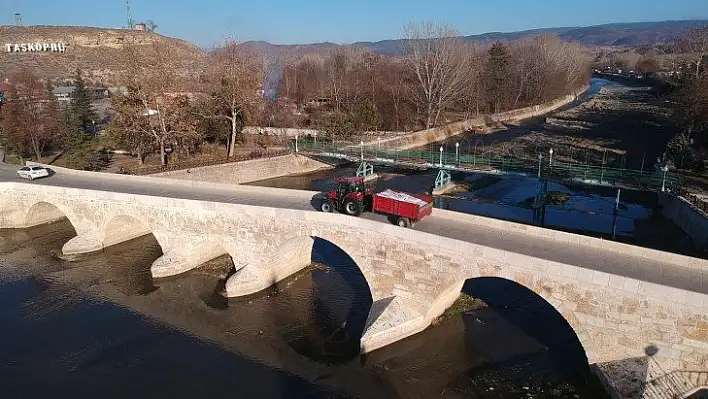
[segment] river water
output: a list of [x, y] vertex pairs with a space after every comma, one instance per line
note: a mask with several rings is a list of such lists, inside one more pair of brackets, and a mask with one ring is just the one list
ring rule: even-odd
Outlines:
[[585, 356], [574, 334], [554, 310], [528, 290], [504, 280], [469, 280], [463, 291], [484, 300], [490, 307], [457, 314], [419, 334], [365, 356], [356, 354], [363, 320], [372, 301], [362, 274], [341, 251], [325, 242], [315, 244], [312, 267], [266, 291], [244, 299], [227, 301], [220, 294], [230, 263], [228, 259], [218, 259], [190, 273], [167, 280], [152, 281], [148, 267], [162, 252], [152, 236], [140, 238], [77, 262], [60, 261], [54, 255], [75, 233], [69, 222], [62, 222], [26, 230], [0, 230], [0, 346], [0, 383], [3, 398], [50, 397], [204, 397], [217, 396], [278, 398], [333, 397], [392, 398], [458, 397], [489, 398], [604, 397], [595, 378], [589, 373]]

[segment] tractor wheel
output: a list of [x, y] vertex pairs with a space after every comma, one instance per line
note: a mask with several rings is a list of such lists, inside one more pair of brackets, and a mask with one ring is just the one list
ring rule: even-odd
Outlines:
[[333, 205], [331, 201], [327, 199], [323, 199], [320, 206], [321, 211], [325, 213], [329, 213], [332, 212], [333, 208]]
[[343, 207], [346, 214], [354, 216], [360, 216], [363, 211], [363, 203], [360, 201], [352, 199], [346, 200]]
[[403, 228], [407, 228], [411, 226], [411, 223], [409, 219], [404, 217], [400, 217], [397, 222], [398, 226], [399, 226]]

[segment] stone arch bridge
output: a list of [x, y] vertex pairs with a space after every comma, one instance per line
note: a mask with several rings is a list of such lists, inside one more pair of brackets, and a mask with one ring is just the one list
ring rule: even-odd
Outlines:
[[[591, 363], [602, 363], [629, 358], [644, 357], [646, 347], [655, 346], [660, 350], [653, 358], [664, 372], [675, 370], [708, 370], [708, 306], [706, 261], [615, 244], [609, 251], [624, 250], [637, 256], [665, 256], [665, 273], [694, 280], [693, 275], [704, 279], [691, 289], [639, 278], [625, 277], [621, 272], [623, 265], [617, 265], [618, 273], [608, 273], [409, 229], [365, 219], [298, 209], [287, 209], [36, 184], [0, 182], [0, 228], [24, 228], [68, 218], [78, 234], [63, 246], [64, 255], [90, 253], [152, 232], [164, 254], [151, 265], [153, 277], [166, 277], [186, 272], [215, 257], [229, 254], [238, 270], [227, 282], [227, 295], [237, 296], [255, 293], [300, 270], [310, 263], [314, 238], [322, 238], [338, 246], [355, 261], [369, 284], [373, 303], [361, 341], [361, 352], [371, 351], [423, 330], [457, 298], [466, 279], [480, 277], [502, 277], [528, 287], [551, 304], [575, 331]], [[436, 210], [436, 217], [444, 222], [469, 218], [469, 223], [478, 223], [481, 218]], [[595, 239], [555, 232], [578, 245], [596, 245]], [[528, 232], [530, 242], [541, 229], [496, 221]]]

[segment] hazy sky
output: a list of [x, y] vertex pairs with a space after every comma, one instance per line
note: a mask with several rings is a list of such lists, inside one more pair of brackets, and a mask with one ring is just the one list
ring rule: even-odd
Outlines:
[[[342, 43], [400, 38], [404, 23], [431, 20], [451, 25], [464, 34], [475, 34], [496, 31], [506, 32], [544, 27], [581, 26], [617, 22], [655, 21], [671, 19], [697, 19], [708, 18], [708, 0], [426, 0], [158, 0], [132, 0], [132, 15], [135, 20], [153, 19], [159, 26], [158, 31], [166, 35], [183, 38], [201, 46], [210, 46], [229, 36], [239, 41], [262, 40], [280, 44], [307, 43], [328, 41]], [[126, 24], [125, 0], [0, 0], [0, 25], [11, 22], [13, 13], [21, 11], [25, 24], [78, 25], [109, 27], [120, 27]]]

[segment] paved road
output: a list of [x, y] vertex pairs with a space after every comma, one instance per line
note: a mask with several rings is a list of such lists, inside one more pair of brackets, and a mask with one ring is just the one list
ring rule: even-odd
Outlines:
[[[433, 214], [416, 225], [416, 230], [553, 261], [623, 276], [649, 282], [708, 294], [708, 271], [699, 271], [687, 269], [672, 265], [608, 251], [602, 252], [591, 248], [575, 247], [525, 234], [495, 229], [464, 221], [458, 221], [437, 217]], [[272, 207], [277, 208], [316, 211], [311, 202], [314, 193], [294, 190], [283, 190], [277, 197], [263, 192], [263, 188], [251, 186], [196, 188], [177, 183], [168, 185], [150, 184], [140, 181], [120, 181], [105, 179], [100, 176], [78, 176], [59, 172], [50, 178], [42, 179], [27, 183], [147, 195]], [[0, 181], [16, 181], [15, 173], [17, 166], [0, 163]], [[386, 218], [380, 215], [364, 214], [365, 218], [386, 223]]]

